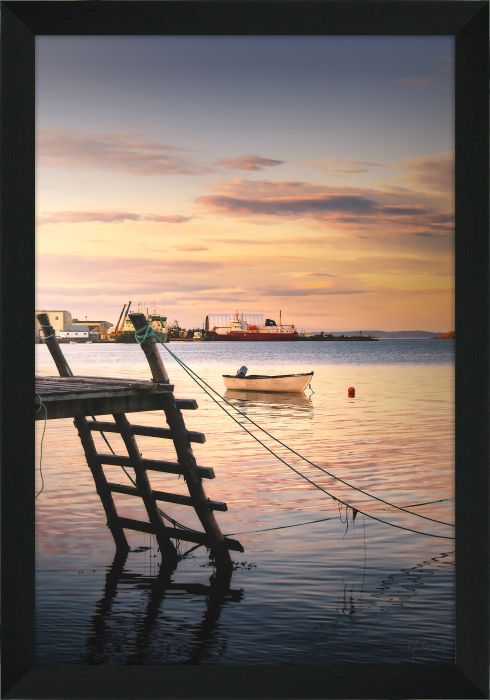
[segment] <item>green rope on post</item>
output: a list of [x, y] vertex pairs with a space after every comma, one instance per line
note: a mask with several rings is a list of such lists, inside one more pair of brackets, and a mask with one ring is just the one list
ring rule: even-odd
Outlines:
[[47, 409], [45, 404], [43, 403], [41, 395], [37, 392], [35, 393], [36, 409], [36, 413], [44, 409], [44, 422], [40, 446], [39, 469], [40, 476], [41, 480], [41, 487], [39, 491], [35, 494], [35, 500], [39, 497], [44, 490], [45, 486], [44, 478], [42, 470], [42, 464], [43, 446], [46, 429], [47, 419]]
[[155, 333], [150, 323], [146, 323], [141, 329], [135, 329], [135, 339], [140, 345], [146, 341], [150, 337], [155, 336]]
[[37, 392], [35, 392], [36, 413], [44, 409], [45, 413], [46, 414], [47, 414], [47, 410], [45, 404], [43, 403], [41, 395]]
[[[46, 340], [56, 336], [54, 329], [52, 333], [48, 335], [44, 335], [44, 340]], [[48, 329], [52, 328], [51, 326], [47, 325], [40, 324], [40, 327], [43, 329]]]

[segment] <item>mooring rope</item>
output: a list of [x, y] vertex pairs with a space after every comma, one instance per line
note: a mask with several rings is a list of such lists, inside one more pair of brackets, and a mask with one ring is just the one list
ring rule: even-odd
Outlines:
[[[360, 513], [371, 519], [395, 528], [421, 535], [444, 539], [454, 540], [454, 537], [425, 532], [390, 522], [366, 512], [361, 509], [346, 502], [331, 493], [301, 472], [287, 462], [264, 443], [221, 405], [203, 386], [207, 387], [240, 414], [273, 439], [280, 442], [257, 424], [223, 397], [192, 370], [157, 338], [158, 341], [184, 370], [217, 405], [233, 420], [265, 449], [290, 469], [313, 486], [347, 508]], [[140, 343], [145, 341], [139, 339], [155, 335], [150, 325], [147, 325], [135, 333], [136, 340]], [[406, 510], [389, 502], [364, 492], [372, 497], [400, 510]], [[428, 517], [409, 511], [405, 511], [417, 517]], [[327, 474], [333, 478], [340, 480], [336, 475]], [[320, 466], [310, 463], [325, 472]], [[435, 521], [441, 524], [449, 525], [441, 521]], [[301, 458], [309, 462], [307, 459], [296, 453]], [[293, 450], [281, 442], [288, 449]], [[360, 490], [349, 484], [353, 488]]]
[[332, 520], [338, 520], [338, 516], [330, 516], [330, 517], [307, 521], [305, 522], [266, 528], [256, 530], [242, 531], [230, 533], [226, 533], [225, 536], [233, 536], [245, 534], [252, 534], [273, 531], [277, 530], [293, 528], [317, 523], [324, 522]]
[[43, 329], [52, 329], [52, 333], [48, 334], [50, 335], [44, 334], [44, 340], [46, 340], [56, 336], [56, 334], [54, 330], [51, 325], [44, 325], [40, 323], [40, 327]]
[[[306, 462], [332, 478], [343, 483], [349, 487], [362, 493], [391, 507], [408, 513], [417, 517], [435, 522], [439, 524], [450, 526], [455, 526], [450, 523], [409, 511], [407, 507], [399, 506], [366, 491], [346, 481], [311, 461], [270, 433], [231, 403], [189, 367], [185, 363], [160, 341], [167, 351], [188, 374], [196, 383], [201, 382], [227, 404], [239, 414], [269, 437]], [[235, 421], [239, 425], [256, 439], [261, 445], [267, 449], [275, 456], [282, 461], [280, 457], [259, 440], [239, 422]], [[228, 415], [234, 420], [233, 416], [222, 406], [200, 385], [207, 395]], [[411, 504], [410, 508], [420, 505], [427, 505], [430, 503], [441, 502], [448, 499], [438, 499], [438, 501], [433, 501], [417, 504]], [[148, 335], [149, 334], [145, 334], [145, 339]]]
[[[406, 508], [411, 507], [416, 507], [434, 504], [437, 503], [446, 502], [454, 499], [448, 498], [443, 498], [441, 499], [433, 500], [419, 503], [409, 504], [405, 506]], [[450, 525], [454, 526], [454, 523]]]
[[44, 422], [40, 445], [39, 471], [41, 480], [41, 487], [37, 494], [35, 494], [35, 500], [39, 497], [44, 490], [45, 486], [44, 478], [42, 470], [42, 464], [43, 444], [46, 430], [47, 420], [47, 409], [45, 404], [43, 403], [41, 395], [37, 392], [35, 393], [36, 401], [38, 404], [36, 408], [36, 413], [44, 409]]
[[135, 329], [135, 338], [140, 345], [149, 337], [153, 336], [156, 337], [155, 333], [151, 325], [147, 322], [141, 329]]
[[[364, 490], [345, 480], [313, 462], [298, 452], [270, 433], [230, 402], [189, 367], [168, 348], [160, 341], [167, 351], [189, 375], [197, 383], [196, 378], [218, 396], [223, 401], [249, 422], [270, 438], [313, 467], [319, 470], [330, 477], [363, 494], [388, 506], [415, 516], [419, 518], [447, 526], [454, 527], [454, 523], [450, 523], [418, 513], [414, 513], [406, 508], [408, 507], [400, 506]], [[223, 411], [232, 417], [221, 405], [220, 407]], [[428, 503], [423, 504], [413, 504], [411, 507], [418, 505], [427, 505]]]

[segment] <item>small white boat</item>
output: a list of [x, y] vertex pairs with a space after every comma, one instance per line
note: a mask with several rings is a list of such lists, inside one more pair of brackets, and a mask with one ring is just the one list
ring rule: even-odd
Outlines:
[[311, 381], [314, 373], [313, 371], [308, 373], [281, 375], [251, 375], [247, 376], [233, 375], [223, 375], [224, 382], [227, 389], [233, 390], [244, 391], [272, 392], [289, 393], [301, 393], [307, 388]]

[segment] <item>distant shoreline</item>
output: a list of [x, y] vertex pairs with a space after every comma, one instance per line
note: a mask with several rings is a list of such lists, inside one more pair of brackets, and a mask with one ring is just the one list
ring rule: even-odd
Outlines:
[[[364, 336], [359, 337], [345, 336], [331, 336], [324, 337], [313, 336], [309, 337], [298, 337], [295, 342], [355, 342], [400, 341], [438, 341], [436, 340], [454, 341], [455, 337], [446, 337], [428, 336], [424, 337], [416, 336], [394, 336], [377, 338]], [[63, 345], [93, 345], [132, 346], [137, 344], [136, 341], [132, 342], [121, 343], [111, 340], [102, 340], [98, 341], [73, 341], [70, 343], [63, 343]], [[179, 343], [205, 343], [205, 345], [213, 344], [214, 341], [193, 340], [192, 338], [179, 338], [172, 340], [170, 344]], [[35, 339], [35, 345], [45, 345], [45, 341]], [[268, 343], [276, 343], [282, 341], [261, 341]], [[256, 343], [256, 341], [250, 340], [245, 342]], [[235, 341], [231, 340], [227, 342], [235, 343]]]

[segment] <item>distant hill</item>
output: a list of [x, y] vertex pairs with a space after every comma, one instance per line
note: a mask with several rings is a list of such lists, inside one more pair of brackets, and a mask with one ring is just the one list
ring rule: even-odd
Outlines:
[[433, 336], [437, 339], [454, 339], [455, 337], [455, 331], [447, 331], [449, 332], [442, 333], [435, 336]]

